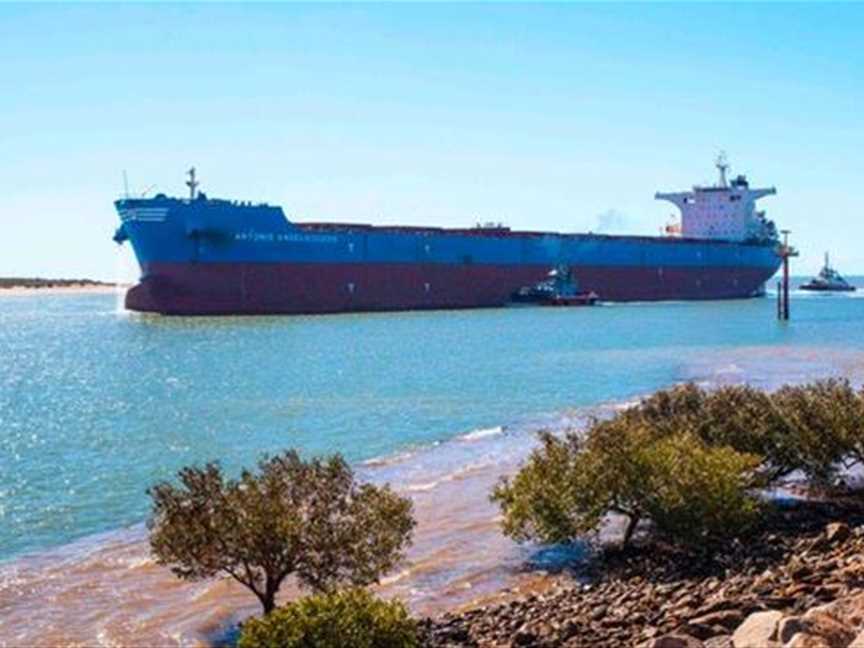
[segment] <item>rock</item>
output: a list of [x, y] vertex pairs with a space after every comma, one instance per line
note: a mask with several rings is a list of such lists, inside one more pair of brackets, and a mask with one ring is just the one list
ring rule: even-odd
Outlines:
[[851, 535], [851, 530], [845, 523], [839, 522], [835, 522], [827, 525], [825, 531], [825, 538], [829, 544], [833, 544], [845, 542]]
[[787, 644], [795, 634], [806, 631], [807, 625], [802, 619], [801, 617], [791, 616], [781, 620], [778, 627], [778, 639], [781, 644]]
[[591, 620], [598, 621], [604, 617], [607, 613], [608, 607], [604, 605], [599, 605], [590, 613], [589, 617]]
[[751, 614], [733, 633], [732, 640], [734, 648], [766, 648], [776, 645], [777, 627], [783, 615], [777, 611], [765, 611]]
[[854, 640], [856, 634], [855, 630], [845, 623], [840, 621], [822, 606], [810, 610], [804, 615], [803, 620], [807, 626], [807, 633], [811, 635], [817, 635], [825, 639], [830, 646], [846, 646]]
[[861, 631], [853, 641], [849, 644], [848, 648], [864, 648], [864, 631]]
[[791, 606], [796, 602], [796, 598], [785, 596], [763, 596], [758, 599], [759, 603], [767, 609], [783, 609]]
[[784, 644], [783, 648], [832, 648], [831, 644], [821, 637], [803, 632], [799, 632], [794, 635], [788, 643]]
[[704, 641], [703, 644], [705, 648], [733, 648], [732, 638], [731, 635], [723, 634], [711, 638]]
[[813, 595], [823, 600], [833, 601], [834, 600], [841, 597], [845, 592], [846, 588], [841, 584], [833, 583], [831, 584], [821, 585], [815, 588], [813, 592]]
[[704, 605], [699, 608], [696, 613], [700, 616], [705, 616], [714, 612], [734, 610], [740, 610], [741, 601], [737, 600], [718, 599]]
[[733, 630], [739, 626], [744, 618], [744, 614], [739, 610], [735, 609], [721, 610], [713, 612], [691, 619], [688, 623], [693, 625], [716, 626], [721, 626], [728, 630]]
[[703, 641], [715, 636], [726, 633], [727, 629], [721, 626], [714, 626], [698, 624], [692, 622], [683, 625], [678, 628], [679, 631]]
[[517, 631], [513, 638], [514, 645], [519, 646], [527, 646], [532, 645], [536, 642], [537, 636], [528, 629], [522, 628]]
[[864, 594], [858, 594], [843, 598], [817, 608], [827, 612], [837, 619], [841, 619], [851, 626], [860, 627], [864, 626]]
[[689, 635], [678, 633], [674, 633], [658, 637], [650, 641], [646, 644], [647, 648], [704, 648], [704, 644], [699, 640]]
[[675, 608], [687, 608], [692, 607], [696, 600], [692, 594], [685, 594], [677, 599], [674, 604]]

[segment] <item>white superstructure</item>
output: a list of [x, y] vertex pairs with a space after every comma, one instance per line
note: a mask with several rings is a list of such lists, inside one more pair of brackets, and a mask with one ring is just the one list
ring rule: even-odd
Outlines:
[[681, 211], [680, 227], [667, 228], [668, 232], [688, 238], [721, 239], [734, 241], [761, 240], [776, 238], [776, 231], [773, 224], [765, 218], [764, 212], [757, 212], [755, 208], [756, 199], [777, 193], [775, 188], [751, 189], [745, 176], [739, 175], [729, 183], [726, 176], [729, 166], [721, 154], [716, 163], [719, 173], [719, 181], [717, 185], [709, 187], [694, 186], [692, 192], [656, 193], [654, 198], [673, 202]]

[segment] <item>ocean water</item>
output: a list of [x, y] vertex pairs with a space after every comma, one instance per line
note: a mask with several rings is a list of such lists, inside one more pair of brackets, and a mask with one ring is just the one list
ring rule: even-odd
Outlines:
[[[414, 498], [421, 525], [406, 570], [390, 577], [384, 586], [422, 612], [491, 592], [538, 555], [500, 537], [486, 495], [498, 476], [515, 468], [542, 428], [561, 429], [623, 405], [655, 389], [690, 379], [707, 383], [748, 382], [767, 387], [829, 375], [861, 380], [864, 373], [864, 294], [828, 296], [794, 292], [792, 322], [777, 323], [773, 298], [720, 302], [609, 305], [569, 309], [522, 308], [301, 317], [178, 319], [123, 313], [112, 294], [0, 297], [0, 633], [17, 641], [125, 643], [208, 641], [218, 629], [255, 610], [254, 601], [222, 581], [203, 585], [178, 584], [148, 557], [143, 523], [148, 513], [147, 487], [187, 464], [218, 460], [232, 472], [265, 454], [294, 446], [309, 454], [342, 452], [368, 480], [387, 482]], [[36, 605], [44, 606], [39, 624], [28, 615]]]

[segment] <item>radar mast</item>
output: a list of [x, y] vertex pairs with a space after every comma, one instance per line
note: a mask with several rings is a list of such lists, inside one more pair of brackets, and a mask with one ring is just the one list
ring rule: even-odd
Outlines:
[[200, 183], [196, 179], [196, 171], [193, 165], [187, 173], [189, 179], [186, 183], [190, 190], [190, 200], [195, 200], [197, 188]]
[[719, 187], [724, 188], [728, 187], [726, 174], [729, 168], [729, 166], [725, 152], [721, 151], [717, 157], [715, 163], [715, 165], [719, 172]]

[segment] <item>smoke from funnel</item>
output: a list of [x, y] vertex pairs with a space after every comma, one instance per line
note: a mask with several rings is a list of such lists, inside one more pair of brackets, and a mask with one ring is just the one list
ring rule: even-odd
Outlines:
[[600, 213], [597, 217], [597, 224], [595, 230], [598, 233], [624, 233], [627, 231], [628, 219], [624, 214], [615, 209], [610, 209]]

